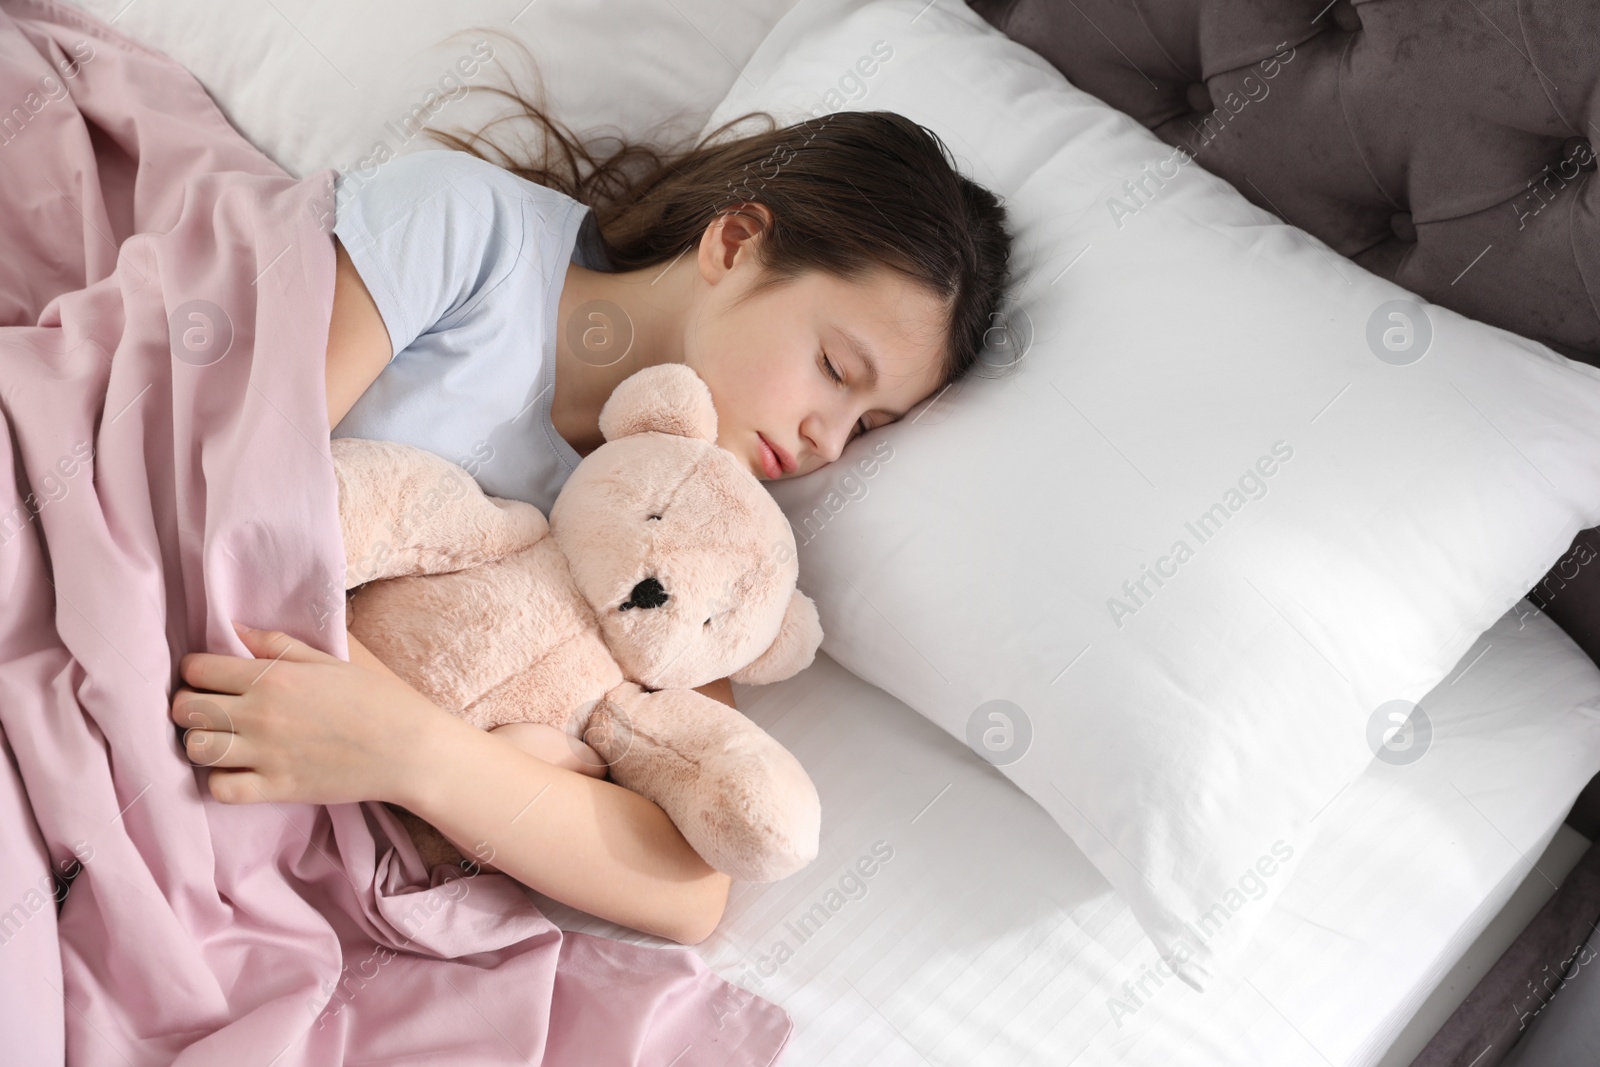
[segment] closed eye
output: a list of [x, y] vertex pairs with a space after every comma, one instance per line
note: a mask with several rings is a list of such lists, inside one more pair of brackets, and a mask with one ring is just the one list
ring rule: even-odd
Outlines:
[[[824, 351], [820, 353], [822, 364], [828, 377], [837, 384], [845, 384], [842, 375], [834, 367]], [[867, 432], [871, 427], [867, 425], [864, 417], [853, 427], [851, 439], [860, 434]]]
[[843, 379], [841, 374], [836, 370], [831, 362], [827, 358], [825, 352], [822, 355], [822, 361], [827, 373], [832, 380], [839, 384], [843, 384]]

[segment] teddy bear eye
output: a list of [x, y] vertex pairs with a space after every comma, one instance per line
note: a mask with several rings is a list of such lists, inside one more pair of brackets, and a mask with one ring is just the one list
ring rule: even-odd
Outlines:
[[658, 514], [653, 514], [648, 516], [648, 520], [658, 520], [662, 517]]
[[704, 627], [710, 627], [712, 620], [711, 618], [707, 618], [704, 623]]

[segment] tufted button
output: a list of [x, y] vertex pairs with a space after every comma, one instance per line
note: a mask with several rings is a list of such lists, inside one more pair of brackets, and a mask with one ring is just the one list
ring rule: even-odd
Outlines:
[[1362, 28], [1361, 17], [1354, 4], [1349, 0], [1339, 0], [1332, 7], [1332, 15], [1335, 23], [1344, 31], [1348, 33], [1355, 33]]
[[1392, 215], [1390, 221], [1391, 228], [1396, 238], [1404, 243], [1414, 243], [1417, 239], [1417, 231], [1410, 212], [1400, 212]]
[[1573, 137], [1565, 141], [1562, 147], [1562, 163], [1576, 162], [1580, 171], [1594, 171], [1597, 165], [1595, 152], [1588, 141], [1581, 137]]
[[1186, 99], [1191, 109], [1196, 112], [1208, 112], [1213, 110], [1214, 106], [1208, 88], [1204, 82], [1196, 82], [1189, 85], [1186, 90]]

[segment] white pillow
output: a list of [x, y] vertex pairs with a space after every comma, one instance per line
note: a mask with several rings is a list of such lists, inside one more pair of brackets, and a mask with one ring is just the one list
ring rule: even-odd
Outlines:
[[[464, 85], [512, 85], [532, 98], [531, 72], [502, 35], [484, 34], [480, 26], [502, 31], [528, 48], [543, 75], [554, 117], [578, 131], [609, 126], [635, 141], [659, 142], [695, 132], [738, 75], [739, 67], [793, 0], [744, 0], [733, 6], [710, 0], [546, 0], [540, 2], [469, 0], [441, 4], [423, 0], [342, 0], [336, 3], [196, 3], [191, 0], [68, 0], [136, 40], [174, 57], [192, 72], [244, 136], [296, 177], [327, 167], [349, 170], [440, 143], [417, 131], [423, 124], [449, 131], [472, 129], [511, 110], [509, 102], [490, 93], [466, 93]], [[494, 142], [509, 146], [533, 127], [506, 121], [488, 132]]]
[[[970, 175], [1004, 197], [1018, 236], [1019, 304], [1011, 319], [1032, 346], [1006, 374], [988, 368], [892, 425], [855, 440], [837, 464], [772, 488], [798, 532], [802, 586], [820, 605], [827, 654], [969, 743], [1044, 807], [1124, 896], [1161, 952], [1197, 990], [1231, 960], [1291, 877], [1312, 836], [1307, 825], [1375, 756], [1425, 742], [1425, 731], [1390, 738], [1411, 701], [1420, 700], [1566, 549], [1577, 531], [1600, 522], [1600, 372], [1530, 341], [1423, 302], [1263, 211], [956, 2], [802, 0], [765, 40], [706, 127], [758, 107], [789, 121], [842, 108], [898, 111], [938, 132]], [[1147, 196], [1132, 200], [1123, 182], [1144, 178]], [[1294, 64], [1286, 49], [1271, 75]]]

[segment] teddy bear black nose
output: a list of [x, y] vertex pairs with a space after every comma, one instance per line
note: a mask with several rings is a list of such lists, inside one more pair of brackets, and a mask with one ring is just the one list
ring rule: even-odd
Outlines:
[[667, 601], [668, 595], [658, 580], [654, 576], [641, 581], [634, 586], [630, 594], [630, 600], [622, 604], [619, 610], [626, 610], [633, 607], [644, 608], [657, 608]]

